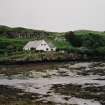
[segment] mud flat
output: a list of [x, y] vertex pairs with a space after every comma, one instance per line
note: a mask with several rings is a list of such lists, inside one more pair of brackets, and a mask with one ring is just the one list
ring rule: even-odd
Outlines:
[[[27, 104], [34, 105], [105, 105], [105, 63], [103, 62], [81, 62], [77, 63], [71, 62], [73, 63], [62, 63], [57, 65], [53, 64], [47, 66], [43, 65], [36, 65], [38, 66], [32, 65], [27, 65], [23, 67], [23, 65], [13, 66], [0, 65], [0, 96], [2, 100], [0, 100], [0, 105], [4, 105], [3, 102], [6, 105], [9, 105], [9, 103], [13, 105], [29, 105]], [[8, 104], [3, 100], [8, 99]], [[16, 66], [17, 68], [14, 67]]]

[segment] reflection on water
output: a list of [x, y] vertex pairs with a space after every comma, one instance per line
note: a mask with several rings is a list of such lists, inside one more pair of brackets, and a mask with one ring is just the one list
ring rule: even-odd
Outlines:
[[34, 64], [22, 65], [7, 65], [1, 65], [0, 68], [0, 85], [7, 85], [12, 87], [13, 88], [21, 89], [25, 92], [32, 93], [36, 93], [40, 95], [37, 97], [37, 101], [48, 102], [52, 102], [58, 105], [58, 104], [62, 105], [64, 104], [71, 105], [69, 104], [76, 105], [105, 105], [105, 99], [102, 97], [105, 97], [105, 72], [105, 63], [103, 62], [90, 62], [72, 63], [74, 62], [70, 63], [52, 64], [47, 64], [43, 65], [39, 64], [39, 65]]

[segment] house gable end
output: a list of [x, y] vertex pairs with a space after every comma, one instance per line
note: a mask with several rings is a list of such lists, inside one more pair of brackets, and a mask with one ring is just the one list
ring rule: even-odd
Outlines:
[[52, 50], [51, 49], [46, 41], [43, 40], [41, 41], [40, 42], [36, 49], [39, 50], [48, 51]]

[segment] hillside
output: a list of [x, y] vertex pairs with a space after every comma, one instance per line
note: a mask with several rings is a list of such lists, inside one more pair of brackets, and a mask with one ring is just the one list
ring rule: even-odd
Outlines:
[[[57, 48], [58, 49], [63, 50], [61, 49], [71, 52], [73, 51], [78, 52], [79, 50], [79, 54], [82, 51], [88, 52], [87, 51], [90, 53], [91, 51], [96, 53], [96, 50], [104, 54], [105, 50], [104, 43], [105, 36], [105, 32], [94, 31], [88, 30], [80, 30], [74, 31], [75, 36], [76, 34], [77, 39], [73, 39], [75, 40], [74, 43], [77, 44], [78, 44], [79, 41], [81, 45], [81, 48], [83, 49], [79, 49], [71, 44], [72, 43], [69, 43], [65, 37], [66, 32], [61, 32], [63, 33], [57, 32], [50, 32], [42, 30], [26, 29], [28, 28], [18, 27], [13, 28], [6, 26], [2, 26], [1, 24], [0, 29], [0, 57], [11, 55], [12, 55], [18, 52], [22, 53], [24, 45], [29, 41], [36, 40], [44, 39], [48, 41], [51, 41]], [[98, 48], [94, 48], [94, 46], [98, 46], [96, 45], [100, 46]], [[89, 35], [90, 33], [94, 35]], [[99, 39], [100, 37], [100, 41]], [[85, 46], [85, 50], [84, 48]], [[99, 41], [101, 42], [98, 42]]]
[[[38, 30], [25, 28], [21, 27], [14, 27], [14, 28], [6, 26], [0, 25], [0, 39], [1, 37], [12, 38], [20, 38], [31, 39], [35, 38], [33, 39], [46, 39], [44, 38], [48, 39], [52, 39], [52, 40], [57, 37], [60, 37], [61, 38], [65, 36], [63, 35], [67, 32], [50, 32], [42, 30]], [[105, 35], [105, 32], [98, 31], [86, 30], [78, 30], [73, 32], [78, 35], [86, 35], [90, 33], [96, 34]]]
[[102, 35], [105, 35], [105, 32], [103, 31], [98, 31], [86, 30], [77, 30], [73, 32], [78, 35], [86, 35], [90, 33]]
[[50, 39], [55, 37], [57, 34], [58, 36], [62, 34], [62, 33], [53, 32], [49, 32], [41, 30], [37, 30], [29, 29], [21, 27], [17, 27], [13, 28], [6, 26], [2, 26], [1, 24], [0, 29], [0, 37], [15, 38], [26, 38], [30, 39], [28, 38], [33, 39], [34, 38], [35, 39], [50, 38]]
[[13, 28], [6, 26], [2, 26], [1, 24], [0, 29], [0, 55], [3, 56], [1, 55], [5, 53], [8, 54], [6, 53], [11, 54], [12, 52], [21, 51], [22, 51], [22, 49], [24, 46], [28, 41], [37, 40], [44, 39], [50, 41], [52, 41], [53, 44], [59, 48], [64, 48], [69, 46], [69, 44], [65, 41], [64, 40], [64, 33], [54, 32], [49, 32], [41, 30], [37, 30], [29, 29], [21, 27], [17, 27]]

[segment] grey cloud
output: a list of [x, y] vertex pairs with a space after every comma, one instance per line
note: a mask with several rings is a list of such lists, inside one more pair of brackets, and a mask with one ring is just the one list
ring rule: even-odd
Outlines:
[[47, 30], [52, 31], [64, 31], [81, 29], [85, 29], [98, 30], [102, 31], [105, 30], [105, 0], [0, 0], [0, 24], [8, 25], [13, 26], [22, 26], [30, 28]]

